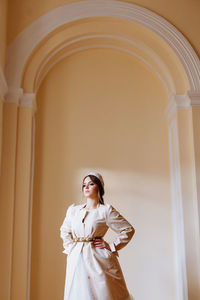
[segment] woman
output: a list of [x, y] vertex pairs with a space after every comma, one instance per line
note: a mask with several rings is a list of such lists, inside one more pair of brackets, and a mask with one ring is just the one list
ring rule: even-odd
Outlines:
[[[103, 196], [104, 194], [104, 182], [102, 176], [97, 172], [89, 172], [83, 179], [82, 191], [87, 200], [85, 204], [77, 205], [73, 204], [69, 206], [63, 223], [60, 229], [60, 235], [63, 240], [64, 253], [67, 254], [67, 264], [65, 285], [64, 300], [131, 300], [118, 259], [118, 251], [125, 246], [131, 239], [135, 231], [132, 225], [110, 204], [104, 204]], [[116, 238], [113, 242], [107, 243], [103, 238], [109, 227], [118, 234]]]

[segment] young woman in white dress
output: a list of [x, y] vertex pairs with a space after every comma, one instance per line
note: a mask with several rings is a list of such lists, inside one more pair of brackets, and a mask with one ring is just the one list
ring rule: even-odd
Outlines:
[[[102, 175], [95, 171], [91, 171], [83, 179], [82, 190], [86, 199], [86, 203], [78, 205], [72, 204], [68, 207], [64, 221], [60, 229], [60, 235], [63, 240], [64, 253], [67, 254], [66, 274], [64, 294], [64, 300], [128, 300], [132, 299], [127, 288], [123, 274], [118, 259], [118, 251], [128, 244], [135, 232], [133, 227], [112, 205], [104, 203], [103, 194], [104, 196], [104, 183]], [[113, 230], [118, 234], [115, 240], [109, 243], [102, 238], [110, 227]]]

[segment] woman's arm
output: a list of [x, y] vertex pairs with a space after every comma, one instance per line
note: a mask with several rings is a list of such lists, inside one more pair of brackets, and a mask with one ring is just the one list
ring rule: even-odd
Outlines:
[[109, 227], [119, 235], [116, 238], [113, 242], [108, 243], [112, 252], [114, 252], [118, 257], [118, 250], [119, 250], [128, 244], [135, 232], [135, 230], [133, 226], [111, 205], [110, 204], [107, 211], [107, 215], [106, 222]]
[[69, 254], [72, 248], [73, 248], [74, 242], [72, 239], [71, 226], [71, 219], [70, 221], [71, 211], [72, 209], [75, 204], [73, 204], [68, 207], [65, 218], [61, 227], [60, 228], [60, 236], [63, 240], [63, 246], [65, 250], [61, 253], [68, 254]]

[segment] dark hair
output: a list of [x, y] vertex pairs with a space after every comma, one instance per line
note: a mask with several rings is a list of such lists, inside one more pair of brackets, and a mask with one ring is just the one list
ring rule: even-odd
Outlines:
[[93, 175], [87, 175], [83, 178], [82, 187], [82, 192], [83, 190], [83, 184], [86, 177], [90, 177], [90, 178], [92, 181], [93, 182], [97, 184], [98, 186], [100, 197], [99, 202], [101, 203], [99, 204], [104, 204], [104, 201], [103, 196], [105, 192], [104, 193], [104, 189], [101, 183], [101, 182], [98, 177], [97, 177]]

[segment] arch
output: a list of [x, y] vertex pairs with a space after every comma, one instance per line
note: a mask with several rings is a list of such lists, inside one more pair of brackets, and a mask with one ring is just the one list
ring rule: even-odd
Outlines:
[[75, 38], [69, 41], [62, 43], [58, 46], [53, 49], [49, 49], [45, 55], [40, 54], [42, 51], [42, 49], [38, 50], [36, 54], [35, 53], [35, 58], [31, 57], [24, 72], [22, 83], [23, 88], [27, 91], [32, 91], [37, 92], [38, 89], [42, 80], [52, 67], [59, 61], [65, 57], [73, 54], [87, 49], [104, 48], [108, 48], [113, 49], [124, 52], [128, 54], [136, 57], [149, 67], [157, 76], [161, 82], [164, 87], [166, 92], [168, 95], [172, 92], [175, 93], [175, 86], [168, 69], [158, 57], [154, 53], [138, 43], [117, 36], [96, 34], [97, 35], [88, 35], [81, 37]]
[[[9, 90], [13, 97], [7, 97], [6, 101], [12, 100], [16, 90], [22, 93], [22, 89], [26, 94], [21, 98], [20, 105], [26, 106], [32, 104], [32, 101], [42, 80], [55, 63], [66, 56], [82, 50], [97, 47], [112, 48], [135, 56], [149, 66], [159, 78], [164, 86], [168, 95], [170, 101], [175, 103], [178, 99], [171, 96], [180, 93], [177, 81], [177, 77], [172, 68], [173, 58], [178, 67], [181, 80], [182, 94], [189, 92], [194, 95], [200, 93], [200, 63], [196, 54], [189, 43], [177, 29], [163, 18], [152, 12], [146, 9], [133, 4], [118, 1], [108, 0], [88, 0], [65, 5], [55, 9], [42, 16], [22, 31], [8, 48], [7, 55], [6, 74]], [[138, 28], [142, 34], [141, 38], [137, 41], [133, 37], [125, 35], [125, 31], [116, 32], [107, 28], [105, 32], [101, 33], [100, 31], [94, 34], [87, 30], [80, 35], [77, 29], [72, 31], [72, 35], [69, 39], [69, 31], [79, 25], [84, 29], [84, 25], [87, 20], [90, 23], [97, 20], [105, 22], [106, 18], [110, 20], [128, 24]], [[183, 274], [183, 278], [177, 280], [177, 290], [184, 294], [178, 299], [187, 299], [186, 291], [187, 287], [184, 277], [186, 273], [184, 266], [184, 253], [180, 258], [177, 269]], [[149, 48], [148, 43], [144, 43], [148, 37], [149, 32], [165, 55], [163, 56], [158, 51], [158, 47]], [[166, 64], [165, 58], [170, 52], [170, 64]], [[182, 215], [178, 214], [178, 220], [181, 228]], [[184, 249], [184, 240], [180, 246]], [[60, 35], [65, 35], [61, 41]], [[28, 273], [30, 277], [30, 269]]]
[[[30, 57], [40, 43], [45, 40], [45, 38], [60, 28], [65, 24], [69, 24], [76, 21], [88, 18], [101, 17], [110, 17], [128, 21], [141, 26], [149, 30], [162, 40], [174, 54], [181, 65], [183, 69], [188, 82], [186, 89], [184, 92], [188, 91], [191, 93], [200, 93], [200, 63], [198, 57], [189, 43], [177, 29], [163, 18], [148, 10], [139, 6], [123, 2], [110, 0], [87, 0], [89, 1], [78, 2], [59, 7], [42, 16], [22, 31], [8, 48], [8, 51], [6, 67], [6, 75], [9, 87], [16, 88], [22, 87], [21, 84], [24, 69]], [[173, 88], [169, 93], [174, 94]], [[32, 89], [26, 92], [34, 92]]]

